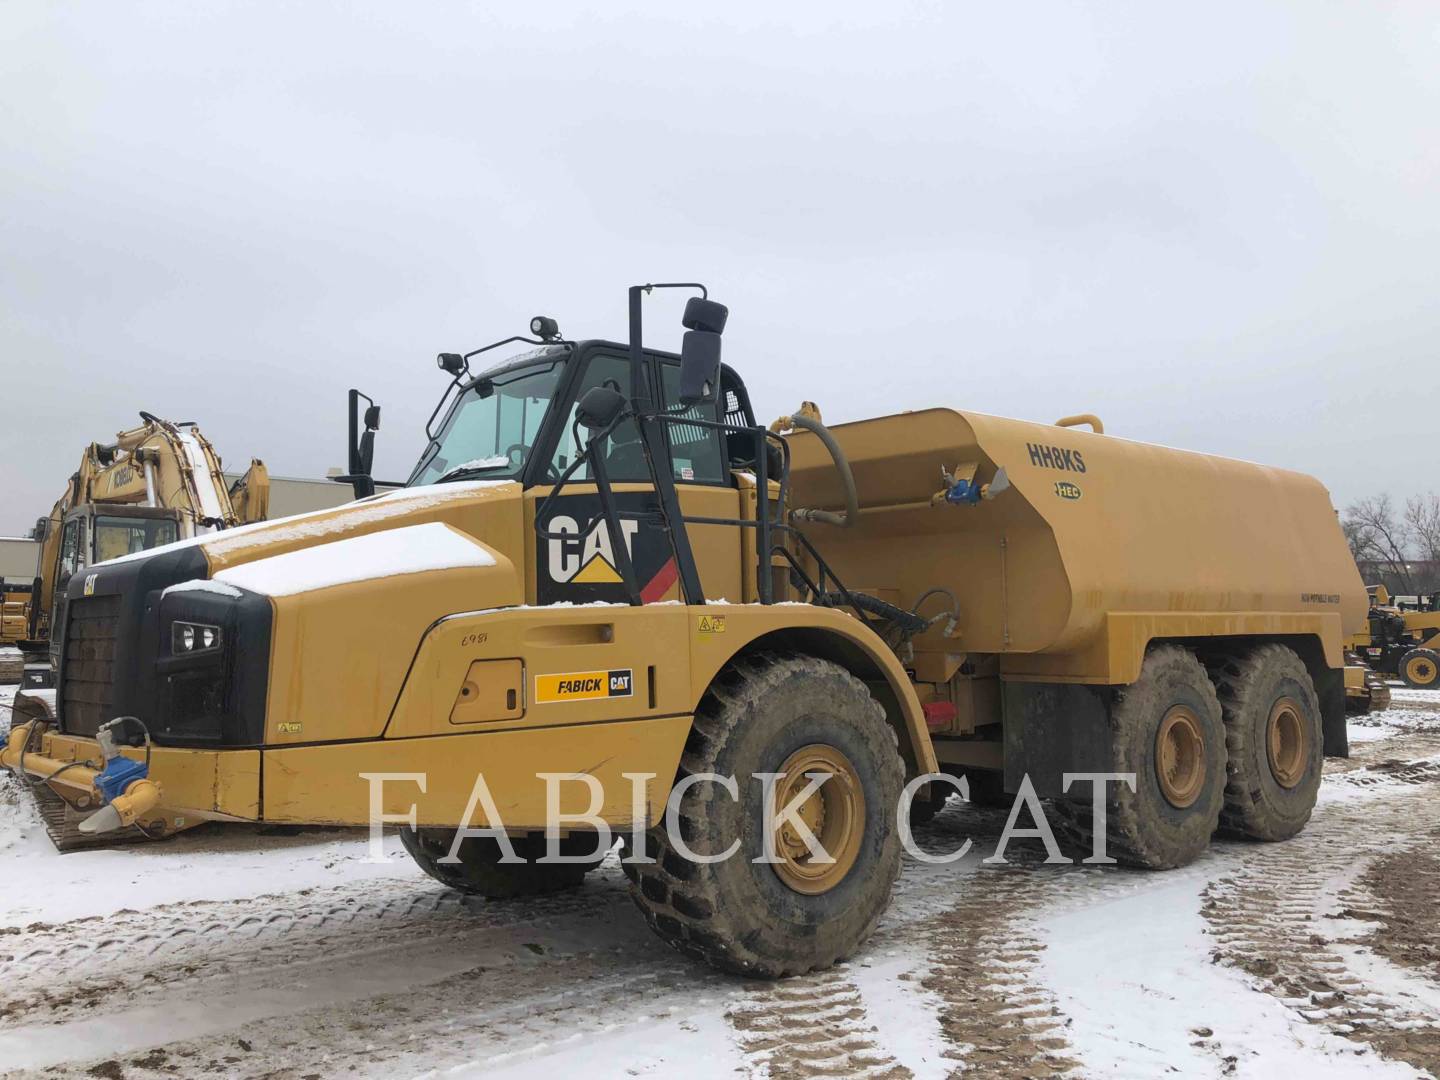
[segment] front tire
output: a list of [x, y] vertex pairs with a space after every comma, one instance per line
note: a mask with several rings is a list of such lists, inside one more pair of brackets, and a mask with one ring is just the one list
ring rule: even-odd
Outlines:
[[[622, 862], [636, 903], [653, 929], [678, 951], [729, 972], [773, 979], [826, 968], [854, 954], [877, 925], [899, 872], [901, 849], [895, 817], [904, 774], [893, 728], [863, 683], [834, 663], [807, 656], [764, 655], [737, 660], [719, 676], [700, 705], [682, 759], [682, 774], [735, 777], [739, 800], [715, 782], [696, 783], [683, 793], [678, 806], [680, 839], [698, 856], [719, 856], [739, 842], [732, 856], [709, 864], [691, 861], [673, 846], [663, 824], [646, 834], [646, 853], [655, 863]], [[764, 788], [754, 774], [786, 771], [787, 777], [776, 782], [774, 800], [783, 806], [806, 785], [805, 773], [829, 777], [802, 807], [801, 816], [835, 862], [815, 861], [782, 829], [774, 837], [779, 863], [754, 862], [764, 854]]]
[[1432, 689], [1440, 685], [1440, 654], [1429, 648], [1413, 648], [1403, 655], [1398, 666], [1400, 675], [1408, 687], [1415, 689]]

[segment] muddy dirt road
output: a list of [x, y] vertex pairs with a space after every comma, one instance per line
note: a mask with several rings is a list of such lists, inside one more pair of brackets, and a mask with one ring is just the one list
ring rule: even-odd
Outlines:
[[1032, 840], [1011, 845], [1009, 865], [989, 865], [1005, 816], [953, 802], [919, 838], [929, 851], [950, 851], [972, 838], [975, 849], [954, 866], [907, 864], [890, 913], [865, 954], [836, 971], [768, 986], [722, 977], [681, 959], [654, 939], [630, 904], [614, 857], [576, 893], [503, 905], [463, 898], [418, 873], [390, 840], [387, 864], [366, 864], [364, 840], [341, 832], [275, 838], [219, 829], [148, 848], [54, 856], [13, 780], [0, 785], [0, 1068], [4, 1076], [242, 1077], [590, 1075], [949, 1076], [1271, 1076], [1280, 1063], [1304, 1076], [1440, 1076], [1440, 940], [1434, 895], [1440, 880], [1440, 702], [1400, 692], [1395, 708], [1356, 727], [1355, 757], [1328, 764], [1321, 804], [1306, 834], [1282, 846], [1218, 842], [1200, 863], [1166, 875], [1040, 863], [1044, 850]]

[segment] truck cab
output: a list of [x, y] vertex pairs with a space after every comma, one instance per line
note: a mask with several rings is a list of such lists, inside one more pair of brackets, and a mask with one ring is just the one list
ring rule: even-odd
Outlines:
[[[580, 402], [591, 389], [631, 387], [636, 379], [668, 410], [678, 405], [680, 357], [645, 349], [638, 372], [626, 345], [593, 339], [572, 344], [542, 346], [463, 381], [407, 481], [407, 488], [465, 481], [511, 481], [522, 487], [527, 534], [540, 545], [525, 585], [527, 604], [626, 602], [628, 597], [604, 523], [593, 468], [583, 462], [569, 478], [562, 494], [549, 499], [556, 482], [584, 451], [583, 435], [575, 420]], [[713, 428], [680, 422], [666, 428], [671, 477], [686, 516], [738, 518], [745, 470], [754, 471], [754, 443]], [[658, 514], [657, 497], [635, 422], [621, 422], [608, 440], [603, 467], [622, 513]], [[621, 530], [645, 602], [676, 598], [677, 571], [665, 535], [630, 519]], [[735, 529], [713, 528], [695, 537], [706, 595], [712, 599], [746, 597], [739, 535]], [[714, 401], [679, 412], [680, 418], [753, 427], [754, 418], [744, 384], [733, 369], [722, 367], [721, 391]]]

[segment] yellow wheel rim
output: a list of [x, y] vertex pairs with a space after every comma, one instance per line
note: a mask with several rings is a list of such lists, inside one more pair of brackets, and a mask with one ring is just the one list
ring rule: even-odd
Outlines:
[[1405, 666], [1405, 674], [1408, 681], [1417, 686], [1428, 686], [1436, 681], [1437, 673], [1437, 668], [1435, 664], [1430, 658], [1422, 656], [1411, 657]]
[[1286, 789], [1294, 789], [1305, 775], [1309, 757], [1309, 734], [1303, 721], [1301, 710], [1294, 700], [1283, 696], [1272, 707], [1267, 723], [1267, 746], [1270, 769], [1276, 782]]
[[1194, 805], [1203, 789], [1206, 778], [1205, 743], [1200, 721], [1187, 706], [1176, 705], [1166, 712], [1161, 722], [1156, 738], [1156, 767], [1157, 777], [1163, 796], [1178, 810]]
[[811, 784], [811, 774], [828, 777], [800, 806], [796, 814], [814, 836], [831, 861], [814, 857], [799, 830], [787, 823], [777, 824], [773, 845], [779, 861], [773, 864], [775, 872], [790, 889], [806, 895], [819, 895], [832, 889], [844, 879], [857, 859], [864, 833], [865, 798], [859, 775], [844, 753], [827, 744], [811, 744], [794, 752], [778, 770], [782, 775], [773, 788], [772, 820]]

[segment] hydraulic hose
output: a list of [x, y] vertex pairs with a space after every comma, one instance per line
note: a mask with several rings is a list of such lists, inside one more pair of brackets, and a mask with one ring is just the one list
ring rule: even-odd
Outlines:
[[789, 418], [790, 426], [808, 431], [817, 436], [826, 447], [840, 476], [846, 505], [844, 513], [815, 509], [800, 508], [791, 512], [792, 519], [804, 522], [817, 522], [844, 528], [852, 527], [859, 520], [859, 509], [856, 485], [849, 463], [834, 437], [818, 418], [806, 415], [804, 409]]

